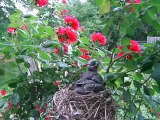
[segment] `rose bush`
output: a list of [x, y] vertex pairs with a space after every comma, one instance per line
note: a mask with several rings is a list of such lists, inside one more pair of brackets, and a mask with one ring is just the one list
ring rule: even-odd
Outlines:
[[[137, 119], [141, 120], [146, 119], [158, 119], [160, 110], [159, 96], [160, 92], [160, 62], [159, 40], [154, 44], [146, 44], [141, 47], [140, 46], [135, 38], [137, 27], [144, 24], [144, 22], [152, 27], [152, 31], [146, 34], [155, 35], [155, 32], [160, 33], [158, 18], [160, 12], [159, 7], [160, 2], [156, 1], [146, 1], [130, 0], [126, 1], [102, 0], [95, 0], [90, 2], [99, 13], [94, 16], [87, 16], [86, 19], [92, 18], [94, 24], [97, 22], [97, 26], [89, 26], [87, 20], [79, 19], [84, 15], [78, 16], [73, 16], [75, 11], [67, 10], [72, 5], [76, 7], [75, 2], [68, 1], [64, 0], [54, 1], [50, 3], [46, 0], [39, 0], [34, 2], [38, 5], [39, 12], [36, 16], [28, 15], [24, 15], [21, 11], [17, 10], [9, 17], [10, 23], [8, 26], [8, 36], [5, 36], [4, 41], [0, 45], [1, 52], [0, 63], [0, 72], [1, 76], [0, 83], [0, 110], [4, 119], [13, 119], [9, 117], [21, 119], [27, 119], [31, 117], [38, 119], [54, 119], [55, 111], [48, 111], [53, 94], [58, 90], [58, 86], [72, 83], [85, 71], [87, 70], [87, 65], [91, 59], [96, 59], [100, 61], [100, 65], [99, 72], [103, 77], [106, 88], [110, 89], [114, 98], [117, 109], [118, 119], [122, 120], [129, 119]], [[97, 19], [101, 18], [100, 24], [94, 18], [96, 15]], [[130, 13], [130, 7], [132, 4], [133, 11]], [[151, 7], [145, 7], [149, 5]], [[78, 14], [79, 10], [76, 11]]]

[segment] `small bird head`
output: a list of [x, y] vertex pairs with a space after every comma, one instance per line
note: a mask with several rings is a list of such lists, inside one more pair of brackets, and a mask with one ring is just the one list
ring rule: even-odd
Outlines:
[[97, 71], [98, 67], [100, 63], [100, 62], [94, 59], [92, 60], [91, 61], [88, 68], [90, 72], [91, 71]]

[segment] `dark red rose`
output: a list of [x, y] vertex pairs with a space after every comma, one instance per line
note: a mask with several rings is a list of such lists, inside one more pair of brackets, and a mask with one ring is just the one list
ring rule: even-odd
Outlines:
[[97, 42], [98, 40], [99, 44], [104, 45], [106, 44], [106, 37], [100, 33], [99, 32], [97, 33], [93, 33], [92, 32], [91, 39], [93, 42]]
[[10, 27], [7, 29], [8, 32], [14, 34], [16, 30], [16, 28]]
[[[133, 52], [137, 52], [140, 53], [141, 51], [140, 47], [137, 41], [131, 40], [130, 41], [130, 45], [126, 46], [128, 49], [129, 50]], [[116, 57], [119, 58], [122, 56], [125, 58], [129, 58], [127, 59], [132, 60], [132, 56], [130, 55], [123, 56], [124, 54], [123, 47], [122, 46], [118, 46], [118, 47], [121, 51], [119, 54], [118, 53]]]
[[65, 19], [64, 17], [65, 23], [69, 26], [73, 28], [71, 29], [77, 30], [78, 30], [78, 29], [80, 25], [79, 26], [79, 21], [74, 17], [69, 16], [65, 16]]
[[0, 94], [3, 96], [5, 96], [7, 93], [7, 91], [5, 90], [0, 90]]
[[132, 2], [131, 0], [127, 0], [125, 1], [131, 4], [140, 4], [142, 0], [135, 0]]
[[[63, 52], [65, 55], [68, 51], [68, 46], [64, 45], [63, 46]], [[55, 54], [59, 54], [60, 50], [58, 47], [55, 49]]]
[[54, 81], [53, 84], [57, 86], [61, 84], [61, 81]]
[[71, 44], [77, 42], [78, 35], [77, 34], [72, 28], [68, 27], [59, 27], [57, 34], [58, 36], [59, 41], [65, 44]]
[[91, 58], [89, 54], [91, 53], [87, 50], [83, 48], [80, 48], [80, 50], [82, 53], [83, 54], [79, 57], [85, 59], [89, 61]]
[[48, 0], [38, 0], [39, 7], [42, 7], [48, 4]]
[[68, 10], [61, 10], [60, 13], [62, 16], [67, 15], [68, 14]]

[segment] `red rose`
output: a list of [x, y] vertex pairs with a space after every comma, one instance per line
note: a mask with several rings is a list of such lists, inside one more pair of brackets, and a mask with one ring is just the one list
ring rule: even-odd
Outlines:
[[20, 107], [20, 105], [17, 105], [16, 108], [19, 109]]
[[69, 16], [65, 16], [64, 21], [65, 19], [66, 24], [71, 27], [73, 28], [71, 29], [78, 30], [79, 26], [79, 21], [74, 17]]
[[8, 110], [10, 110], [12, 105], [11, 106], [11, 102], [8, 102]]
[[82, 55], [80, 57], [89, 61], [91, 58], [89, 54], [91, 53], [87, 50], [83, 48], [80, 48], [80, 50], [82, 53]]
[[130, 12], [133, 12], [133, 9], [132, 4], [140, 4], [141, 2], [141, 0], [134, 0], [133, 2], [130, 0], [126, 0], [126, 2], [130, 3]]
[[130, 43], [131, 41], [131, 45], [126, 47], [128, 48], [128, 49], [134, 52], [141, 52], [140, 46], [139, 45], [137, 41], [131, 40]]
[[150, 111], [152, 113], [154, 113], [154, 109], [151, 108]]
[[68, 14], [68, 10], [61, 10], [60, 13], [62, 16], [67, 15]]
[[47, 115], [45, 118], [45, 120], [51, 120], [50, 117], [50, 115]]
[[7, 29], [8, 32], [14, 34], [16, 30], [16, 28], [10, 27]]
[[[63, 48], [63, 52], [65, 55], [68, 51], [68, 46], [64, 45]], [[55, 49], [55, 54], [59, 54], [60, 49], [58, 48]]]
[[42, 7], [48, 4], [48, 0], [38, 0], [39, 7]]
[[66, 44], [71, 44], [77, 42], [77, 40], [78, 36], [76, 32], [74, 32], [72, 28], [68, 27], [64, 28], [65, 27], [59, 27], [58, 32], [57, 31], [59, 41]]
[[68, 2], [66, 0], [62, 0], [62, 3], [65, 4]]
[[84, 26], [82, 26], [81, 29], [82, 32], [86, 31], [85, 30]]
[[28, 27], [25, 23], [20, 29], [24, 30], [24, 29], [28, 30]]
[[91, 38], [92, 41], [94, 42], [98, 41], [100, 43], [98, 44], [105, 45], [106, 43], [106, 37], [100, 33], [99, 32], [97, 33], [92, 33]]
[[38, 110], [40, 114], [45, 112], [46, 111], [46, 107], [44, 103], [44, 109], [40, 109], [39, 105], [37, 103], [36, 106], [36, 110]]
[[59, 81], [54, 81], [53, 84], [57, 86], [60, 85], [61, 82]]
[[127, 0], [125, 1], [131, 4], [140, 4], [141, 2], [141, 0], [135, 0], [132, 2], [131, 0]]
[[90, 56], [84, 54], [80, 56], [80, 57], [89, 61], [91, 58]]
[[[130, 43], [131, 45], [126, 46], [130, 51], [135, 52], [141, 52], [140, 46], [139, 46], [137, 41], [131, 40], [130, 39]], [[119, 49], [122, 50], [119, 54], [118, 53], [116, 57], [119, 58], [122, 56], [125, 58], [129, 58], [127, 59], [132, 60], [132, 56], [130, 55], [123, 56], [124, 54], [123, 47], [122, 46], [118, 46]]]
[[7, 91], [5, 90], [0, 90], [0, 94], [3, 96], [5, 96], [7, 93]]

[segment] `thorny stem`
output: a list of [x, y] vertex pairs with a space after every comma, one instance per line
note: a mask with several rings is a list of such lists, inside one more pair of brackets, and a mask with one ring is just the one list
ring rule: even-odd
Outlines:
[[149, 79], [147, 79], [141, 84], [143, 85], [149, 81], [151, 77], [151, 74], [148, 78]]
[[[138, 111], [139, 111], [142, 104], [142, 102], [143, 98], [141, 98], [138, 108], [137, 107], [136, 113], [138, 113]], [[134, 120], [136, 120], [136, 114], [134, 117]]]
[[16, 62], [17, 65], [20, 72], [21, 73], [23, 73], [18, 63]]
[[109, 70], [115, 62], [122, 58], [122, 57], [133, 54], [135, 52], [130, 52], [128, 53], [127, 53], [118, 58], [113, 61], [111, 61], [111, 62], [106, 70], [107, 74], [109, 71]]
[[40, 79], [43, 81], [42, 77], [41, 77], [39, 69], [36, 61], [34, 57], [33, 59], [35, 63], [35, 65], [37, 69]]
[[[132, 100], [133, 101], [135, 100], [137, 93], [138, 95], [139, 89], [140, 88], [138, 88]], [[150, 75], [142, 84], [143, 85], [149, 81], [151, 77]], [[141, 98], [141, 101], [139, 105], [139, 106], [136, 111], [138, 112], [142, 103], [141, 104], [142, 100]], [[127, 109], [124, 115], [124, 118], [123, 119], [125, 120], [128, 110], [129, 109]], [[136, 117], [135, 115], [134, 120], [135, 120], [135, 116]]]
[[[112, 52], [110, 61], [109, 65], [112, 63], [114, 55], [115, 49], [115, 48], [114, 46], [113, 52]], [[109, 72], [109, 68], [107, 68], [106, 72], [108, 73]]]
[[35, 84], [35, 80], [33, 75], [30, 69], [28, 69], [33, 79], [33, 80]]

